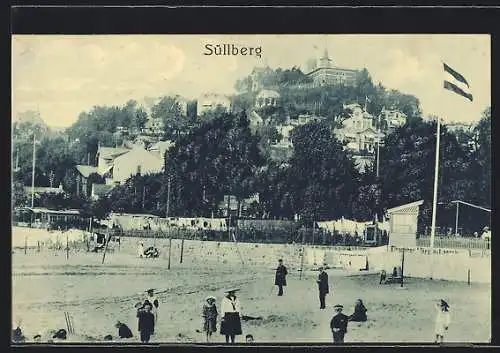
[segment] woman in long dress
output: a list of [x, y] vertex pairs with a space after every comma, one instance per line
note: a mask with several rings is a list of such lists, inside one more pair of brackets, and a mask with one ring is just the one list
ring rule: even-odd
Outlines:
[[228, 343], [231, 339], [231, 343], [235, 343], [235, 335], [242, 335], [241, 318], [241, 304], [235, 293], [240, 289], [231, 289], [226, 291], [227, 295], [222, 299], [221, 304], [221, 329], [220, 331], [221, 335], [225, 335], [226, 343]]
[[447, 302], [441, 299], [436, 305], [437, 311], [436, 321], [435, 326], [435, 343], [443, 343], [445, 331], [447, 331], [449, 326], [451, 322], [451, 315], [449, 311], [449, 306]]

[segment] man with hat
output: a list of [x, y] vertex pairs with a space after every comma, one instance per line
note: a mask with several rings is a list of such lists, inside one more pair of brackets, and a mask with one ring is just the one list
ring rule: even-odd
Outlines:
[[[158, 314], [159, 302], [155, 295], [154, 294], [154, 289], [149, 289], [145, 292], [148, 294], [144, 302], [146, 305], [146, 303], [150, 303], [152, 308], [152, 312], [154, 316], [156, 325], [158, 321]], [[154, 331], [151, 333], [154, 334]]]
[[140, 333], [140, 339], [142, 343], [147, 343], [150, 341], [150, 337], [154, 332], [155, 320], [154, 316], [151, 311], [153, 307], [149, 301], [145, 301], [143, 307], [138, 309], [137, 313], [138, 323], [138, 330]]
[[275, 283], [278, 287], [278, 296], [282, 296], [283, 294], [283, 286], [286, 286], [286, 275], [288, 274], [287, 269], [283, 264], [283, 260], [279, 258], [278, 262], [278, 266], [276, 270], [275, 279]]
[[320, 305], [320, 309], [325, 309], [325, 298], [329, 291], [328, 276], [323, 267], [318, 268], [320, 271], [317, 282], [318, 284], [319, 293]]
[[221, 327], [220, 331], [221, 335], [225, 335], [226, 343], [228, 343], [231, 339], [231, 343], [235, 343], [235, 335], [242, 335], [241, 318], [241, 306], [240, 302], [235, 293], [240, 289], [238, 288], [233, 288], [225, 291], [226, 295], [223, 298], [221, 302]]
[[340, 343], [344, 343], [344, 336], [347, 331], [348, 320], [348, 316], [342, 313], [343, 305], [338, 304], [334, 306], [335, 314], [330, 322], [330, 326], [332, 331], [333, 337], [333, 342], [337, 344]]

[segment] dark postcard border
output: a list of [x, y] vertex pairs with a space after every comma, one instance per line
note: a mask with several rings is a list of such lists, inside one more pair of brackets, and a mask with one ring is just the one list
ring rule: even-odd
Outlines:
[[249, 7], [245, 8], [227, 7], [137, 7], [12, 7], [11, 12], [11, 27], [13, 34], [106, 34], [175, 33], [194, 34], [207, 33], [218, 34], [241, 33], [298, 33], [438, 33], [490, 33], [495, 30], [495, 24], [498, 19], [499, 9], [474, 8], [388, 8], [360, 8], [348, 7], [335, 8], [307, 7], [277, 8]]
[[[11, 34], [148, 34], [175, 33], [194, 34], [210, 33], [214, 34], [245, 33], [250, 34], [351, 33], [492, 33], [492, 102], [497, 102], [497, 91], [498, 69], [494, 64], [499, 56], [498, 23], [500, 9], [470, 8], [283, 8], [271, 8], [173, 7], [107, 8], [59, 7], [11, 7], [10, 26]], [[140, 350], [164, 347], [169, 351], [232, 350], [240, 352], [254, 348], [263, 351], [279, 351], [326, 350], [332, 347], [327, 345], [283, 345], [272, 346], [252, 346], [238, 345], [234, 347], [153, 345], [149, 346], [113, 346], [113, 350]], [[495, 269], [500, 267], [498, 258], [492, 255], [492, 344], [500, 345], [500, 306], [493, 299], [500, 291], [500, 282], [493, 275]], [[417, 346], [397, 344], [390, 348], [386, 344], [368, 345], [356, 345], [334, 348], [338, 350], [389, 350], [404, 348], [439, 349], [432, 345]], [[494, 230], [500, 226], [494, 211], [500, 192], [495, 187], [498, 144], [497, 139], [493, 139], [492, 160], [494, 175], [492, 182], [494, 195], [492, 220]], [[67, 346], [57, 348], [62, 350], [97, 349], [110, 349], [103, 344], [85, 347]], [[492, 104], [492, 136], [496, 132], [498, 109]], [[12, 348], [16, 350], [28, 349], [42, 350], [55, 348], [47, 346], [17, 346]], [[452, 345], [440, 349], [464, 350], [472, 348]], [[11, 233], [9, 212], [7, 226], [7, 234]], [[496, 242], [492, 241], [492, 254], [496, 253]], [[10, 249], [10, 240], [5, 236], [6, 243]], [[10, 118], [10, 98], [7, 105]], [[6, 267], [11, 268], [9, 256]], [[6, 315], [7, 319], [10, 327], [10, 315]], [[474, 310], [474, 308], [463, 308], [463, 310]], [[6, 163], [10, 167], [10, 157]], [[10, 276], [7, 281], [11, 287]], [[10, 128], [7, 132], [10, 138]], [[11, 142], [8, 137], [5, 142]]]

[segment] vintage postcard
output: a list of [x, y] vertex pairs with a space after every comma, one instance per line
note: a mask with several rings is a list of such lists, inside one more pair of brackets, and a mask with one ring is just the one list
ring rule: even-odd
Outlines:
[[12, 343], [192, 343], [209, 344], [309, 343], [491, 343], [491, 52], [489, 35], [401, 34], [374, 35], [320, 34], [310, 35], [12, 35]]

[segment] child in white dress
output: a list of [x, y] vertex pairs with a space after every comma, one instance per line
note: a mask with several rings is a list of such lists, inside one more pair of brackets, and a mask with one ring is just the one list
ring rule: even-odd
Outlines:
[[449, 311], [449, 306], [447, 302], [441, 299], [436, 305], [437, 309], [437, 314], [435, 326], [435, 343], [443, 343], [444, 335], [445, 331], [447, 331], [449, 326], [451, 322], [451, 315]]

